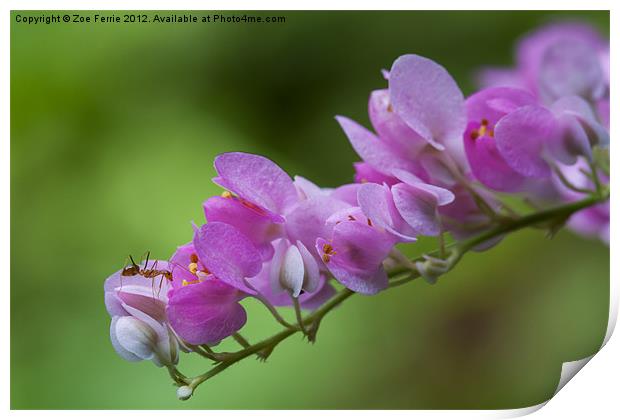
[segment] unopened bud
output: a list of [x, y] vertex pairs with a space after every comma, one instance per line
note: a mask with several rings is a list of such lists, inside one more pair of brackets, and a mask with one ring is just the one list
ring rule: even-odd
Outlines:
[[187, 400], [192, 396], [193, 392], [193, 388], [192, 388], [188, 386], [182, 386], [177, 389], [177, 395], [178, 399], [183, 400]]
[[424, 279], [431, 284], [435, 284], [438, 278], [442, 275], [449, 271], [452, 265], [450, 261], [437, 258], [431, 256], [425, 255], [424, 257], [424, 261], [418, 262], [415, 263], [417, 270]]

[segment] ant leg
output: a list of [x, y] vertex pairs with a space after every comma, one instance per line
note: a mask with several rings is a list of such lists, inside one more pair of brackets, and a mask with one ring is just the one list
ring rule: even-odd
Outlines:
[[163, 273], [160, 277], [160, 280], [158, 289], [157, 294], [157, 298], [159, 298], [163, 284], [164, 276], [164, 274]]
[[[131, 257], [130, 255], [128, 258], [127, 256], [123, 265], [123, 270], [126, 266], [127, 267], [129, 260]], [[123, 275], [121, 271], [120, 280], [120, 288], [122, 291], [123, 285]]]
[[[153, 292], [155, 289], [155, 277], [157, 276], [156, 272], [157, 273], [156, 267], [157, 267], [158, 260], [154, 260], [150, 270], [153, 275], [151, 278], [152, 280], [152, 286]], [[159, 297], [159, 293], [161, 288], [161, 284], [157, 293], [157, 297]]]

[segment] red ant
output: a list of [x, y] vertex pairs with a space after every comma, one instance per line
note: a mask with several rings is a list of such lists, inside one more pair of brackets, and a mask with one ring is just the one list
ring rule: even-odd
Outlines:
[[146, 254], [145, 264], [143, 268], [136, 264], [131, 255], [127, 257], [131, 261], [131, 265], [125, 266], [121, 272], [121, 288], [122, 286], [122, 277], [132, 277], [138, 275], [140, 275], [145, 278], [152, 279], [154, 284], [155, 278], [161, 276], [158, 293], [161, 289], [164, 277], [168, 281], [172, 281], [172, 272], [168, 270], [157, 270], [157, 260], [153, 262], [151, 268], [148, 268], [148, 264], [150, 255], [150, 250]]

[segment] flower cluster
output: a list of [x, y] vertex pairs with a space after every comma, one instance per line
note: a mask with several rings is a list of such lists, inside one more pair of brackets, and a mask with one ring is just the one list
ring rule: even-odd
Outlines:
[[[290, 326], [278, 313], [276, 306], [294, 306], [302, 332], [301, 311], [318, 309], [337, 292], [331, 280], [356, 293], [374, 295], [389, 286], [388, 265], [401, 264], [432, 282], [450, 267], [449, 261], [433, 256], [417, 262], [408, 261], [395, 249], [396, 244], [415, 241], [419, 236], [452, 237], [461, 242], [510, 220], [515, 214], [497, 193], [508, 193], [538, 208], [571, 202], [608, 189], [609, 104], [609, 45], [587, 26], [572, 23], [551, 25], [525, 37], [519, 44], [515, 69], [486, 69], [479, 75], [484, 87], [466, 98], [447, 70], [430, 59], [415, 55], [400, 56], [384, 74], [388, 87], [371, 92], [368, 107], [371, 130], [344, 116], [335, 117], [361, 161], [354, 164], [356, 182], [333, 188], [321, 188], [303, 177], [292, 178], [273, 161], [261, 156], [238, 152], [221, 154], [213, 161], [217, 175], [213, 181], [224, 189], [221, 195], [208, 198], [203, 204], [206, 223], [194, 227], [193, 237], [166, 261], [133, 263], [105, 281], [105, 302], [112, 319], [110, 336], [115, 349], [125, 360], [151, 360], [159, 366], [175, 366], [180, 351], [215, 355], [211, 348], [229, 336], [245, 341], [238, 333], [248, 318], [241, 302], [247, 298], [261, 300], [282, 324]], [[568, 222], [574, 230], [609, 241], [609, 201], [576, 212]], [[495, 245], [501, 236], [476, 244], [479, 250]]]

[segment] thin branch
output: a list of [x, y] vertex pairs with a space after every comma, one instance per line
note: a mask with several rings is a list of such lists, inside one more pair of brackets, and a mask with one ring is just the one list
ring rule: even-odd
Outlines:
[[295, 297], [291, 295], [291, 297], [293, 304], [297, 321], [300, 328], [304, 335], [308, 336], [308, 333], [304, 325], [304, 323], [300, 305], [298, 298]]
[[254, 297], [258, 299], [270, 312], [273, 316], [276, 321], [285, 327], [290, 328], [293, 326], [285, 320], [280, 314], [277, 310], [261, 293], [257, 293]]
[[575, 192], [582, 193], [590, 194], [594, 191], [589, 190], [589, 189], [577, 187], [568, 180], [563, 173], [558, 167], [554, 165], [553, 168], [554, 171], [558, 177], [558, 178], [565, 187]]
[[596, 192], [600, 195], [602, 192], [602, 186], [598, 173], [597, 169], [594, 163], [591, 159], [586, 159], [588, 163], [591, 173], [591, 177], [594, 183], [596, 188]]
[[251, 346], [250, 344], [241, 334], [237, 333], [233, 333], [232, 336], [233, 339], [244, 348], [247, 348]]
[[417, 273], [411, 273], [406, 276], [400, 279], [392, 281], [391, 280], [387, 288], [392, 288], [400, 286], [408, 283], [415, 279], [419, 278], [421, 274]]

